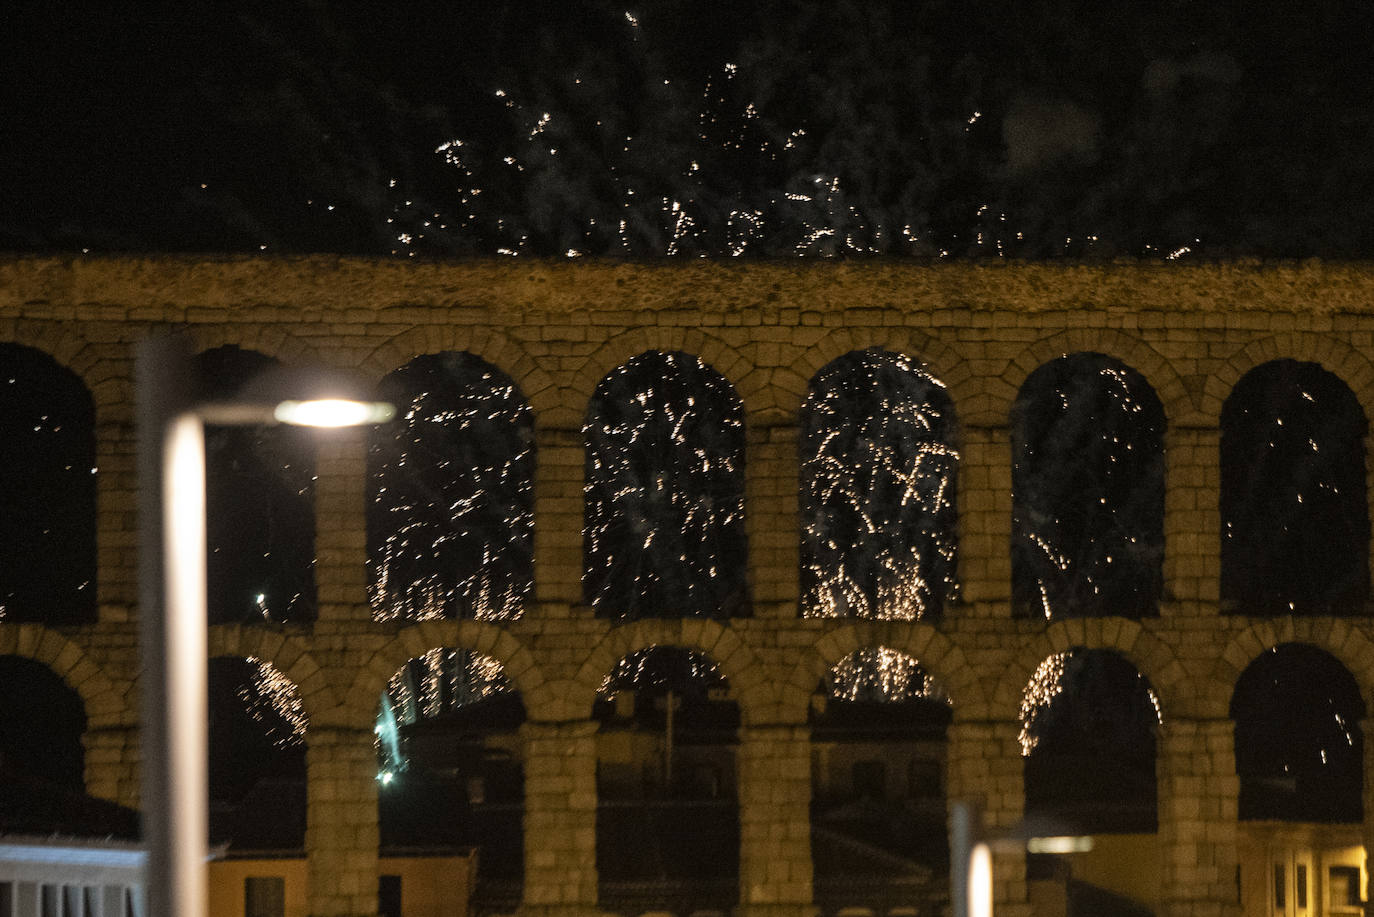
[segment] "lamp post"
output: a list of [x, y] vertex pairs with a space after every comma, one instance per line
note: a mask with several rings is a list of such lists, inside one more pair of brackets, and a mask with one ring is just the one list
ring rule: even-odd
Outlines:
[[953, 917], [993, 917], [993, 850], [1014, 851], [1042, 854], [1084, 853], [1093, 850], [1093, 837], [1070, 833], [1066, 827], [1041, 818], [1027, 818], [1008, 828], [988, 830], [983, 824], [979, 806], [967, 800], [957, 800], [950, 803], [951, 876], [951, 904]]
[[264, 374], [230, 402], [196, 402], [189, 343], [183, 335], [167, 334], [150, 337], [137, 348], [135, 389], [139, 487], [139, 590], [141, 630], [142, 694], [141, 748], [143, 831], [149, 853], [146, 883], [149, 917], [202, 917], [206, 912], [206, 861], [208, 842], [207, 628], [204, 425], [254, 425], [282, 423], [321, 427], [341, 427], [383, 422], [395, 414], [392, 406], [373, 400], [354, 379], [335, 373], [284, 368]]

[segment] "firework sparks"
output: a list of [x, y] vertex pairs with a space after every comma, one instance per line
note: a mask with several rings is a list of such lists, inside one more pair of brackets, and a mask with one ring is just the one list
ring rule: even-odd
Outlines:
[[931, 699], [950, 704], [948, 693], [934, 681], [916, 659], [902, 652], [883, 646], [857, 650], [835, 666], [831, 672], [830, 697], [848, 701], [891, 702]]
[[1020, 710], [1021, 729], [1018, 737], [1023, 757], [1028, 757], [1035, 751], [1047, 729], [1048, 720], [1065, 697], [1066, 690], [1074, 692], [1077, 700], [1088, 697], [1100, 707], [1118, 705], [1111, 713], [1116, 721], [1130, 718], [1132, 707], [1143, 699], [1153, 724], [1162, 724], [1162, 713], [1157, 696], [1144, 677], [1134, 671], [1127, 662], [1110, 652], [1078, 649], [1051, 655], [1041, 662], [1023, 692]]
[[370, 588], [376, 620], [472, 617], [482, 620], [517, 619], [532, 588], [533, 462], [532, 412], [512, 381], [490, 365], [468, 353], [446, 353], [418, 358], [386, 379], [384, 386], [395, 401], [406, 406], [396, 423], [375, 430], [369, 454], [369, 479], [372, 489], [368, 518]]
[[818, 372], [803, 410], [800, 443], [804, 530], [802, 568], [805, 614], [826, 617], [844, 616], [912, 620], [935, 614], [958, 594], [955, 573], [956, 474], [959, 456], [951, 444], [954, 427], [952, 404], [942, 385], [907, 357], [876, 348], [843, 356]]
[[743, 502], [743, 411], [731, 385], [693, 355], [655, 352], [644, 353], [611, 372], [595, 390], [583, 432], [587, 444], [584, 540], [584, 592], [599, 614], [620, 617], [725, 616], [745, 608]]
[[459, 649], [439, 647], [409, 661], [393, 675], [381, 697], [378, 716], [374, 730], [380, 778], [389, 783], [387, 776], [405, 770], [408, 762], [400, 741], [399, 729], [502, 694], [512, 693], [513, 688], [500, 662], [491, 657]]
[[1162, 586], [1163, 528], [1163, 408], [1141, 375], [1102, 354], [1081, 353], [1064, 356], [1037, 369], [1026, 381], [1013, 409], [1013, 579], [1017, 614], [1053, 617], [1113, 614], [1137, 617], [1154, 613]]
[[245, 658], [252, 670], [250, 680], [240, 685], [236, 692], [252, 718], [264, 726], [269, 739], [277, 748], [296, 748], [303, 744], [308, 722], [297, 685], [269, 662], [251, 656]]

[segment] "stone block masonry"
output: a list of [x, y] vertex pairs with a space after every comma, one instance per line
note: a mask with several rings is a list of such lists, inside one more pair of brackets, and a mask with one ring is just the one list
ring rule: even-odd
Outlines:
[[[1368, 418], [1374, 415], [1374, 264], [1177, 264], [601, 263], [524, 261], [431, 263], [335, 258], [74, 258], [0, 257], [0, 340], [43, 350], [82, 379], [94, 397], [98, 488], [98, 622], [74, 628], [0, 622], [0, 651], [49, 665], [85, 700], [87, 789], [125, 803], [137, 802], [137, 636], [132, 355], [136, 342], [158, 327], [184, 327], [202, 349], [233, 343], [285, 361], [356, 367], [377, 380], [420, 354], [467, 350], [508, 373], [532, 406], [535, 430], [535, 599], [515, 623], [375, 624], [367, 604], [363, 519], [365, 443], [343, 434], [320, 448], [316, 496], [319, 617], [312, 625], [215, 627], [211, 652], [268, 659], [300, 685], [309, 717], [309, 903], [315, 917], [361, 917], [376, 912], [377, 823], [370, 729], [385, 679], [415, 653], [440, 644], [473, 649], [501, 660], [525, 701], [527, 844], [523, 913], [545, 917], [583, 917], [596, 911], [594, 697], [602, 676], [629, 650], [669, 643], [704, 652], [720, 665], [740, 706], [741, 914], [803, 917], [811, 911], [807, 702], [818, 675], [855, 648], [879, 642], [911, 654], [950, 689], [954, 713], [948, 746], [948, 793], [978, 800], [994, 825], [1014, 823], [1024, 805], [1017, 734], [1021, 692], [1044, 657], [1072, 646], [1115, 650], [1130, 660], [1157, 690], [1164, 720], [1157, 763], [1166, 915], [1236, 915], [1236, 786], [1226, 705], [1238, 674], [1255, 656], [1279, 642], [1306, 642], [1332, 653], [1374, 698], [1374, 628], [1363, 607], [1336, 618], [1254, 619], [1219, 609], [1218, 425], [1223, 400], [1246, 371], [1278, 357], [1319, 363], [1350, 386]], [[745, 487], [752, 618], [730, 622], [606, 621], [581, 604], [582, 422], [594, 386], [612, 368], [649, 349], [690, 351], [732, 382], [743, 403], [747, 436]], [[811, 376], [837, 356], [871, 346], [909, 354], [949, 388], [959, 428], [959, 598], [938, 621], [871, 623], [800, 617], [797, 418]], [[1009, 410], [1023, 381], [1040, 365], [1072, 352], [1101, 352], [1139, 371], [1158, 395], [1167, 417], [1164, 588], [1158, 617], [1041, 622], [1011, 617]], [[1024, 860], [999, 861], [1000, 914], [1028, 912]]]

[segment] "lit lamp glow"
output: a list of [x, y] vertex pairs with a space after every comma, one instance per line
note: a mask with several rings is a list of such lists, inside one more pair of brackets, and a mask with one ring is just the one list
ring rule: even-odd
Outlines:
[[373, 400], [357, 380], [334, 372], [282, 367], [261, 375], [234, 401], [203, 403], [191, 401], [190, 346], [182, 336], [152, 337], [138, 347], [136, 384], [140, 491], [140, 600], [143, 713], [142, 718], [144, 829], [149, 851], [146, 884], [149, 917], [203, 917], [207, 911], [206, 862], [208, 843], [207, 629], [204, 425], [257, 425], [277, 422], [319, 427], [342, 427], [384, 422], [394, 416], [393, 406]]
[[331, 398], [302, 401], [285, 400], [276, 405], [272, 415], [279, 423], [322, 428], [333, 428], [365, 425], [385, 422], [394, 416], [395, 410], [391, 404]]
[[970, 850], [968, 868], [968, 917], [993, 917], [993, 877], [992, 856], [990, 848], [987, 843], [978, 843]]

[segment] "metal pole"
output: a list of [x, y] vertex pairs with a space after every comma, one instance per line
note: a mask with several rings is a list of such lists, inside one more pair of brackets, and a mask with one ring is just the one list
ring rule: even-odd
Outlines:
[[202, 917], [206, 912], [206, 866], [208, 824], [204, 447], [202, 423], [189, 408], [189, 347], [181, 337], [157, 336], [142, 343], [137, 351], [136, 386], [139, 487], [140, 604], [143, 717], [141, 723], [144, 833], [149, 852], [146, 884], [149, 917]]
[[950, 888], [952, 917], [969, 917], [969, 870], [976, 816], [970, 803], [963, 801], [952, 801], [950, 805], [949, 818], [950, 850]]

